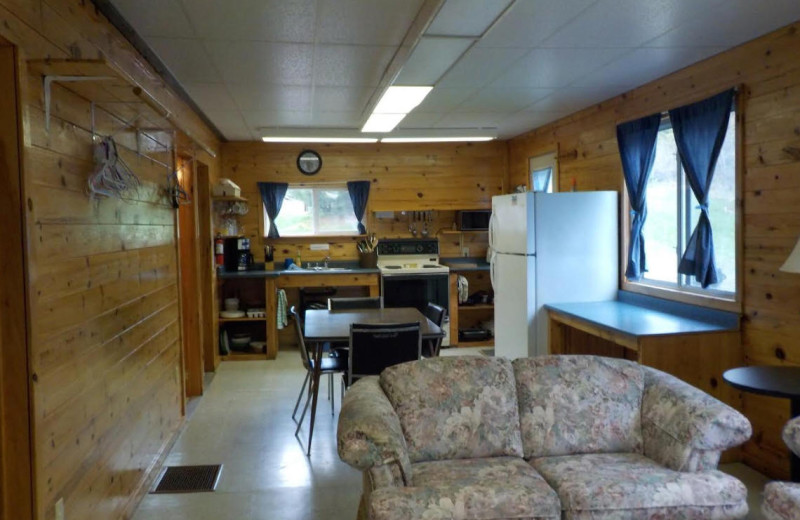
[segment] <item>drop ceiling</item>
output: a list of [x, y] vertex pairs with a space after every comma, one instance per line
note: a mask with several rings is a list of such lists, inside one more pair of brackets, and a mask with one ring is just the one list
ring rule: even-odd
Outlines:
[[[492, 128], [502, 138], [512, 137], [648, 82], [800, 19], [800, 3], [796, 0], [405, 0], [110, 0], [113, 5], [227, 140], [259, 140], [265, 128], [351, 129], [355, 136], [384, 88], [389, 85], [435, 85], [428, 97], [399, 124], [400, 130]], [[423, 15], [433, 1], [432, 17]]]

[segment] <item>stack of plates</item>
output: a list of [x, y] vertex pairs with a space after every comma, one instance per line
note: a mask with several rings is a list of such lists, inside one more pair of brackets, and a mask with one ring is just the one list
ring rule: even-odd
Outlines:
[[245, 311], [236, 310], [234, 311], [221, 311], [220, 313], [220, 317], [224, 319], [230, 319], [241, 318], [245, 317]]

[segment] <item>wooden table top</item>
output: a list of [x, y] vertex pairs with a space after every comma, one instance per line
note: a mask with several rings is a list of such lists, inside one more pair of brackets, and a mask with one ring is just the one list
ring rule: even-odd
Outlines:
[[788, 366], [748, 366], [727, 370], [723, 375], [723, 379], [735, 388], [746, 391], [774, 397], [780, 397], [794, 399], [800, 398], [800, 367]]
[[306, 310], [304, 330], [305, 336], [308, 341], [349, 341], [350, 325], [354, 323], [369, 324], [420, 323], [420, 327], [422, 339], [434, 339], [445, 336], [443, 330], [436, 325], [415, 308], [386, 308], [382, 309], [352, 309], [335, 311], [312, 309]]

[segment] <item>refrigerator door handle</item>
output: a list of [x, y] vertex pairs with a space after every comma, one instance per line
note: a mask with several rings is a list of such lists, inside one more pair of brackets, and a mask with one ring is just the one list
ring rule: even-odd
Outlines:
[[488, 229], [488, 244], [491, 249], [494, 250], [494, 243], [493, 238], [494, 234], [493, 230], [494, 226], [494, 221], [495, 215], [493, 211], [490, 217]]
[[490, 259], [490, 282], [495, 299], [497, 295], [497, 290], [495, 284], [495, 264], [496, 266], [495, 257], [496, 253], [492, 251]]

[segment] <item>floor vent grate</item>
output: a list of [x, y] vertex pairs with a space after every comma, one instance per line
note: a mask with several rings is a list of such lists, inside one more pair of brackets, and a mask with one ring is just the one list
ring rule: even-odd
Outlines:
[[216, 487], [221, 473], [222, 465], [195, 465], [193, 466], [168, 466], [162, 472], [156, 486], [151, 493], [180, 493], [203, 492], [214, 491]]

